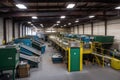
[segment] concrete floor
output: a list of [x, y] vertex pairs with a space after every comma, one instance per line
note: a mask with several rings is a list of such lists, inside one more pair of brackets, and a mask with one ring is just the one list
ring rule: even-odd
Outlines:
[[120, 80], [120, 72], [112, 69], [110, 68], [103, 68], [96, 66], [84, 66], [84, 67], [83, 71], [79, 72], [80, 71], [76, 72], [67, 72], [66, 66], [63, 64], [53, 64], [51, 60], [51, 56], [53, 52], [54, 54], [56, 51], [51, 47], [47, 47], [46, 49], [46, 53], [42, 55], [42, 64], [41, 62], [39, 68], [35, 69], [31, 69], [31, 73], [30, 77], [26, 78], [16, 79], [19, 80]]

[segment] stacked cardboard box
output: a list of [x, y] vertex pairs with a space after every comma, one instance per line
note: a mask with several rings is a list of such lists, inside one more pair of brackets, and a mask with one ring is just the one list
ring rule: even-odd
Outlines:
[[20, 78], [27, 77], [30, 75], [30, 65], [26, 64], [24, 65], [19, 65], [18, 68], [18, 75]]

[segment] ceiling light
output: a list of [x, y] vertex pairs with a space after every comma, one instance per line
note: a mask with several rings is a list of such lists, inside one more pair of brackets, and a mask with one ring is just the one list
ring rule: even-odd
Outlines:
[[90, 18], [94, 18], [96, 16], [92, 15], [90, 16], [88, 17]]
[[32, 19], [37, 19], [39, 17], [33, 16]]
[[67, 16], [61, 16], [62, 20], [63, 19]]
[[16, 4], [16, 8], [17, 7], [20, 9], [27, 9], [27, 7], [25, 5], [21, 4]]
[[71, 25], [71, 23], [68, 23], [68, 25]]
[[60, 24], [55, 24], [58, 25]]
[[120, 9], [120, 6], [119, 6], [114, 9]]
[[57, 23], [60, 23], [60, 21], [57, 21]]
[[65, 24], [64, 26], [66, 26]]
[[50, 27], [55, 27], [57, 25], [55, 24], [54, 24]]
[[28, 24], [31, 24], [31, 22], [28, 22]]
[[34, 25], [32, 24], [31, 24], [32, 26]]
[[74, 21], [77, 23], [80, 21], [78, 20]]
[[37, 29], [37, 27], [33, 25], [33, 28]]
[[68, 4], [67, 7], [68, 8], [70, 9], [74, 7], [76, 5], [72, 3], [70, 4]]
[[44, 27], [43, 24], [40, 24], [41, 27]]
[[36, 28], [36, 26], [32, 26], [35, 28]]

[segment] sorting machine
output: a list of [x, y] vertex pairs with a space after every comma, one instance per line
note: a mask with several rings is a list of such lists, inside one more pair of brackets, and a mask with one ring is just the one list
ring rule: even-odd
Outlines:
[[[64, 55], [67, 61], [67, 65], [68, 71], [74, 71], [74, 69], [72, 69], [71, 64], [72, 64], [72, 60], [70, 59], [74, 59], [73, 60], [73, 62], [77, 62], [76, 61], [77, 58], [74, 58], [76, 59], [70, 58], [75, 55], [73, 54], [77, 55], [79, 56], [76, 56], [80, 58], [77, 60], [79, 64], [76, 66], [81, 65], [78, 67], [82, 67], [76, 70], [78, 71], [83, 69], [82, 68], [83, 60], [89, 58], [88, 60], [94, 61], [98, 63], [104, 67], [105, 64], [107, 60], [105, 59], [108, 59], [109, 63], [110, 64], [112, 68], [116, 69], [120, 69], [120, 63], [119, 56], [119, 52], [111, 51], [110, 48], [112, 45], [114, 41], [114, 36], [106, 36], [90, 35], [84, 35], [72, 36], [72, 34], [63, 36], [50, 36], [49, 38], [52, 42], [55, 47], [60, 49], [64, 50]], [[72, 46], [70, 46], [71, 42], [78, 42], [79, 46], [77, 47], [72, 48]], [[79, 54], [80, 55], [76, 54], [76, 50]], [[76, 68], [75, 63], [73, 67], [75, 68], [75, 66]], [[74, 50], [72, 52], [72, 49], [76, 49]], [[61, 53], [63, 53], [62, 51]], [[77, 50], [78, 49], [80, 50]]]
[[32, 40], [29, 38], [17, 38], [19, 39], [15, 39], [14, 42], [15, 44], [22, 43], [28, 46], [32, 46]]
[[[21, 43], [30, 47], [36, 48], [37, 50], [41, 50], [41, 53], [45, 53], [45, 46], [43, 42], [44, 41], [42, 41], [36, 36], [29, 36], [25, 38], [19, 38], [14, 40], [15, 45], [16, 44], [20, 44]], [[22, 49], [23, 51], [25, 50], [23, 49]], [[31, 54], [32, 54], [32, 53], [31, 52]]]
[[[20, 51], [21, 55], [20, 53], [20, 59], [23, 60], [27, 60], [31, 67], [38, 67], [38, 65], [40, 61], [41, 56], [41, 52], [38, 50], [32, 47], [27, 46], [23, 44], [21, 44], [20, 47]], [[21, 50], [22, 47], [23, 50]], [[32, 54], [31, 55], [31, 53], [32, 53]]]
[[32, 43], [32, 47], [36, 48], [36, 49], [41, 51], [41, 54], [45, 53], [45, 50], [46, 46], [44, 45], [45, 44], [38, 41], [33, 40]]
[[61, 52], [63, 57], [66, 61], [65, 63], [66, 63], [68, 71], [70, 72], [75, 71], [81, 71], [82, 69], [82, 50], [83, 52], [81, 45], [80, 47], [80, 42], [78, 41], [79, 42], [70, 41], [69, 39], [69, 41], [62, 39], [61, 41], [61, 38], [57, 37], [50, 37], [51, 42], [52, 40], [53, 45], [55, 45], [56, 49], [58, 47], [62, 49], [64, 51], [64, 55], [63, 52]]

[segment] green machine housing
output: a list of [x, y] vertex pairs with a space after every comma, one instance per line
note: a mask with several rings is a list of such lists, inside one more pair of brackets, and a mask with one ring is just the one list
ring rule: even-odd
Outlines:
[[13, 48], [0, 48], [0, 69], [4, 69], [2, 70], [6, 69], [4, 70], [8, 69], [11, 69], [16, 68], [17, 65], [19, 61], [19, 55], [17, 49], [12, 47]]
[[114, 41], [114, 36], [94, 36], [94, 41], [104, 43], [111, 43], [111, 45]]
[[70, 59], [70, 64], [69, 62], [70, 66], [69, 64], [70, 68], [70, 72], [73, 71], [80, 71], [80, 48], [79, 47], [77, 48], [74, 47], [70, 48], [70, 54], [69, 52], [70, 56], [69, 55]]
[[19, 52], [19, 48], [18, 48], [15, 46], [4, 46], [0, 47], [0, 71], [8, 70], [12, 70], [13, 72], [13, 80], [15, 80], [15, 70], [19, 62], [19, 56], [20, 56]]
[[68, 50], [68, 71], [70, 72], [77, 71], [81, 71], [82, 69], [82, 54], [83, 56], [82, 51], [83, 51], [81, 45], [80, 47], [80, 43], [78, 42], [72, 42], [71, 41], [70, 46]]

